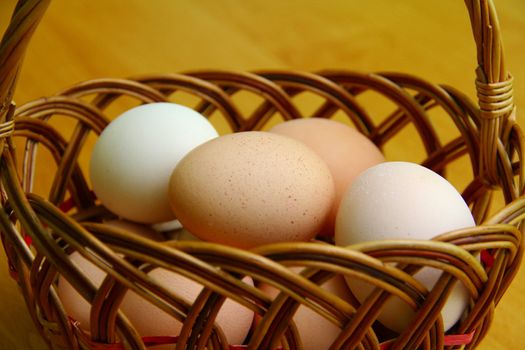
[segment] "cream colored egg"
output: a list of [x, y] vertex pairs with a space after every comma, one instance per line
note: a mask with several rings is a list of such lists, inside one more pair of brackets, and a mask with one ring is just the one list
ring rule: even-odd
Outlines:
[[[337, 215], [335, 241], [337, 245], [344, 246], [369, 241], [400, 239], [428, 240], [440, 234], [459, 229], [474, 226], [475, 223], [469, 208], [459, 193], [447, 180], [430, 170], [417, 164], [405, 162], [386, 162], [367, 169], [356, 179], [343, 198]], [[398, 298], [394, 296], [385, 305], [378, 319], [387, 327], [398, 332], [403, 331], [415, 316], [413, 310]], [[457, 283], [451, 292], [441, 313], [443, 318], [445, 331], [449, 329], [459, 320], [467, 305], [469, 298], [468, 292], [463, 284]], [[413, 276], [429, 290], [433, 287], [440, 275], [440, 271], [426, 267]], [[347, 279], [349, 287], [359, 300], [364, 301], [374, 287], [358, 280]]]
[[[330, 344], [341, 334], [341, 329], [336, 325], [306, 306], [299, 306], [293, 318], [295, 324], [299, 333], [304, 350], [310, 350], [329, 349]], [[349, 302], [350, 302], [348, 288], [343, 277], [339, 276], [335, 277], [325, 282], [322, 286], [324, 290]], [[279, 291], [273, 286], [266, 284], [261, 284], [258, 288], [273, 299], [278, 295]], [[292, 268], [297, 273], [300, 269], [296, 268]], [[257, 316], [257, 322], [260, 322], [260, 318]]]
[[333, 236], [337, 211], [341, 200], [347, 188], [362, 171], [372, 166], [385, 161], [384, 157], [378, 148], [364, 135], [347, 125], [337, 121], [321, 118], [306, 118], [290, 120], [276, 125], [269, 131], [291, 137], [302, 142], [318, 154], [328, 166], [334, 179], [336, 199], [321, 233], [327, 236]]
[[308, 241], [320, 230], [332, 206], [334, 198], [334, 186], [333, 179], [327, 166], [315, 153], [303, 144], [290, 138], [272, 133], [251, 131], [227, 135], [216, 138], [194, 149], [175, 168], [170, 181], [170, 200], [175, 214], [185, 228], [201, 239], [244, 248], [248, 248], [267, 243], [287, 241]]

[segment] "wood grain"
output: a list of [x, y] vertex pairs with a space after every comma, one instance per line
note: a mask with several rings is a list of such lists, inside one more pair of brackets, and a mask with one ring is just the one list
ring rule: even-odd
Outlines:
[[[466, 11], [461, 0], [428, 1], [408, 0], [393, 2], [387, 0], [347, 1], [328, 0], [324, 1], [306, 0], [274, 1], [254, 0], [250, 2], [201, 0], [190, 1], [174, 0], [112, 0], [72, 1], [56, 0], [51, 5], [29, 48], [16, 93], [18, 103], [51, 94], [79, 81], [100, 77], [124, 77], [157, 72], [176, 72], [208, 68], [246, 70], [273, 68], [289, 68], [310, 71], [326, 68], [341, 68], [362, 71], [397, 71], [411, 73], [437, 83], [447, 83], [474, 97], [475, 50]], [[8, 276], [3, 250], [0, 259], [0, 350], [40, 350], [45, 348], [27, 315], [21, 294]], [[515, 77], [515, 100], [518, 107], [525, 104], [525, 3], [521, 0], [501, 0], [497, 2], [509, 69]], [[521, 310], [525, 310], [525, 272], [521, 272], [498, 307], [492, 328], [480, 349], [485, 350], [518, 349], [525, 344], [520, 332], [525, 323], [519, 316]], [[0, 31], [4, 29], [14, 5], [14, 0], [0, 1]], [[409, 150], [400, 148], [396, 154], [408, 154]]]

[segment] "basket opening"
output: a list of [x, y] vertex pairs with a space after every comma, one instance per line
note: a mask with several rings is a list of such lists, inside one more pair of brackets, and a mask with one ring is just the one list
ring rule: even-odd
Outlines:
[[176, 90], [167, 96], [169, 102], [170, 102], [186, 106], [195, 110], [207, 117], [220, 135], [234, 132], [231, 125], [221, 111], [209, 104], [200, 97], [195, 94], [180, 90]]
[[[392, 161], [406, 161], [410, 162], [421, 163], [427, 156], [422, 142], [420, 136], [412, 122], [403, 127], [396, 135], [396, 137], [391, 138], [383, 147], [383, 152], [387, 160]], [[409, 153], [405, 152], [409, 149], [413, 151]]]
[[[52, 177], [48, 175], [52, 174], [55, 175], [57, 171], [57, 164], [51, 152], [46, 146], [39, 142], [36, 143], [28, 141], [30, 140], [24, 136], [17, 136], [12, 138], [17, 151], [17, 171], [22, 179], [23, 185], [25, 190], [46, 198], [49, 194], [52, 186], [54, 176]], [[24, 159], [24, 150], [32, 144], [36, 146], [36, 150], [33, 164], [31, 166], [31, 159]], [[46, 174], [46, 176], [40, 176], [37, 174]], [[23, 166], [25, 162], [27, 166]], [[28, 169], [24, 172], [24, 168]]]
[[104, 109], [104, 114], [109, 120], [113, 120], [126, 111], [130, 109], [138, 106], [142, 104], [138, 99], [130, 96], [124, 95], [120, 95], [108, 105]]
[[167, 97], [169, 102], [170, 102], [182, 105], [187, 106], [194, 109], [202, 102], [202, 99], [195, 95], [181, 90], [176, 90], [168, 95]]
[[285, 122], [285, 121], [281, 114], [277, 112], [275, 113], [274, 113], [270, 119], [265, 122], [261, 130], [266, 131], [270, 130], [272, 128], [278, 124]]
[[498, 190], [492, 192], [492, 196], [491, 203], [490, 207], [488, 211], [488, 217], [490, 217], [494, 215], [502, 209], [505, 205], [505, 198], [503, 192], [504, 191]]
[[47, 123], [57, 131], [65, 140], [69, 140], [72, 136], [78, 121], [70, 116], [63, 115], [59, 114], [54, 114], [48, 119]]
[[363, 106], [374, 123], [376, 125], [378, 125], [386, 119], [391, 113], [395, 111], [398, 107], [393, 101], [385, 97], [384, 95], [377, 92], [369, 89], [356, 95], [357, 102]]
[[208, 119], [220, 135], [229, 134], [229, 133], [233, 133], [234, 131], [226, 119], [223, 113], [218, 110], [215, 110], [212, 114], [208, 116]]
[[430, 108], [426, 110], [428, 117], [442, 144], [449, 142], [460, 136], [460, 133], [455, 124], [452, 118], [444, 109], [439, 106], [432, 105], [435, 103], [433, 100], [422, 107], [430, 106]]
[[473, 178], [472, 166], [470, 160], [469, 155], [466, 154], [458, 158], [447, 164], [446, 168], [446, 177], [449, 182], [461, 193], [463, 192]]
[[246, 119], [256, 111], [265, 100], [264, 98], [257, 94], [253, 92], [245, 90], [240, 90], [233, 93], [230, 98], [233, 102], [233, 106], [234, 104], [240, 112], [242, 116]]
[[86, 181], [91, 189], [91, 181], [89, 175], [89, 166], [93, 149], [98, 137], [94, 132], [90, 132], [87, 137], [77, 160], [80, 167], [82, 171], [86, 178]]
[[303, 117], [309, 117], [314, 115], [315, 111], [323, 105], [326, 99], [315, 93], [308, 91], [302, 91], [293, 97], [293, 101], [294, 105]]

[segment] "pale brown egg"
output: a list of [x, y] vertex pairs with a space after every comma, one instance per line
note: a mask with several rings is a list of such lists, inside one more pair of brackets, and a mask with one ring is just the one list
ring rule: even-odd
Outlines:
[[[90, 318], [90, 305], [61, 275], [58, 282], [58, 293], [69, 315], [80, 323], [85, 330], [89, 330]], [[138, 235], [138, 236], [151, 239], [157, 241], [163, 240], [162, 235], [150, 227], [145, 225], [132, 222], [125, 220], [116, 219], [105, 222], [107, 225], [125, 230], [130, 234]], [[97, 286], [101, 284], [106, 275], [106, 273], [84, 258], [77, 252], [73, 252], [70, 256], [71, 261], [79, 267], [87, 277], [91, 281]]]
[[[168, 335], [173, 336], [179, 334], [182, 328], [182, 323], [177, 320], [170, 315], [160, 310], [133, 292], [128, 292], [122, 303], [121, 308], [129, 319], [142, 336], [164, 336]], [[254, 312], [234, 301], [228, 298], [222, 306], [215, 321], [220, 326], [224, 333], [229, 344], [236, 345], [242, 344], [250, 329], [254, 318]], [[177, 273], [159, 268], [150, 272], [148, 275], [157, 280], [170, 291], [175, 293], [190, 303], [194, 301], [202, 290], [203, 286]], [[154, 348], [162, 350], [170, 350], [175, 349], [173, 345], [167, 345]], [[250, 277], [246, 277], [242, 280], [247, 284], [253, 286], [253, 281]]]
[[[177, 336], [181, 331], [182, 323], [136, 294], [132, 291], [128, 291], [124, 297], [120, 308], [141, 336]], [[250, 329], [253, 321], [254, 312], [232, 300], [228, 298], [222, 306], [215, 321], [221, 328], [230, 344], [242, 344]], [[148, 275], [170, 291], [181, 297], [190, 304], [194, 301], [202, 290], [203, 286], [177, 273], [160, 268], [149, 271]], [[68, 315], [80, 323], [80, 327], [89, 333], [90, 325], [90, 315], [91, 307], [66, 280], [60, 277], [58, 283], [58, 293]], [[82, 270], [95, 286], [99, 287], [107, 274], [75, 251], [69, 258]], [[173, 343], [168, 345], [156, 346], [155, 349], [163, 350], [174, 349]], [[249, 277], [244, 277], [243, 282], [253, 287], [253, 280]]]
[[335, 201], [321, 234], [328, 236], [333, 236], [337, 211], [342, 198], [346, 190], [356, 177], [363, 171], [372, 166], [385, 161], [384, 157], [378, 148], [367, 138], [356, 130], [343, 123], [327, 119], [317, 118], [307, 118], [287, 121], [273, 127], [270, 132], [288, 136], [302, 142], [318, 154], [328, 166], [334, 179], [335, 187]]
[[[341, 331], [339, 327], [309, 308], [302, 305], [297, 310], [293, 318], [295, 324], [299, 333], [304, 350], [313, 350], [328, 349], [332, 342], [337, 338]], [[346, 285], [344, 278], [340, 276], [336, 276], [322, 284], [323, 289], [349, 302], [349, 291]], [[261, 284], [258, 288], [273, 299], [280, 293], [274, 286], [266, 284]], [[260, 322], [260, 316], [257, 316], [255, 323]], [[298, 273], [301, 269], [296, 268], [291, 269]]]
[[232, 134], [219, 137], [203, 144], [193, 150], [178, 163], [171, 177], [169, 192], [172, 207], [176, 216], [189, 231], [201, 239], [243, 248], [248, 248], [267, 243], [287, 241], [308, 241], [319, 231], [332, 207], [334, 198], [334, 183], [329, 169], [320, 157], [302, 143], [287, 137], [271, 133], [251, 131]]
[[[90, 325], [90, 316], [91, 306], [73, 287], [61, 274], [58, 279], [58, 284], [57, 289], [58, 295], [68, 316], [79, 322], [80, 327], [89, 333]], [[106, 273], [87, 260], [78, 252], [73, 252], [70, 256], [70, 260], [81, 270], [86, 277], [98, 287], [102, 282], [106, 275]]]

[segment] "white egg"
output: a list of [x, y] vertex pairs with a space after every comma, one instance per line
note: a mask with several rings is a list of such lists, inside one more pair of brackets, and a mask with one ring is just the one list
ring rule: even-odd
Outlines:
[[217, 132], [205, 117], [187, 107], [171, 103], [152, 103], [136, 107], [125, 112], [108, 125], [97, 140], [91, 157], [90, 168], [90, 176], [94, 192], [104, 205], [111, 211], [124, 218], [141, 223], [158, 223], [174, 219], [168, 199], [168, 185], [170, 176], [175, 166], [187, 153], [200, 144], [218, 136]]
[[[344, 246], [367, 241], [402, 239], [428, 240], [440, 234], [457, 229], [474, 226], [475, 223], [469, 208], [457, 190], [445, 179], [436, 173], [418, 164], [405, 162], [387, 162], [372, 167], [364, 171], [347, 191], [343, 199], [337, 215], [335, 240], [337, 245]], [[411, 321], [414, 315], [413, 310], [399, 298], [393, 297], [385, 304], [379, 317], [380, 321], [387, 327], [398, 332], [403, 331]], [[458, 282], [453, 289], [441, 313], [443, 319], [445, 331], [452, 327], [460, 318], [468, 303], [468, 292], [463, 284]], [[413, 276], [429, 290], [436, 283], [441, 273], [437, 269], [426, 267]], [[359, 300], [363, 301], [374, 288], [369, 284], [347, 278], [347, 284]]]

